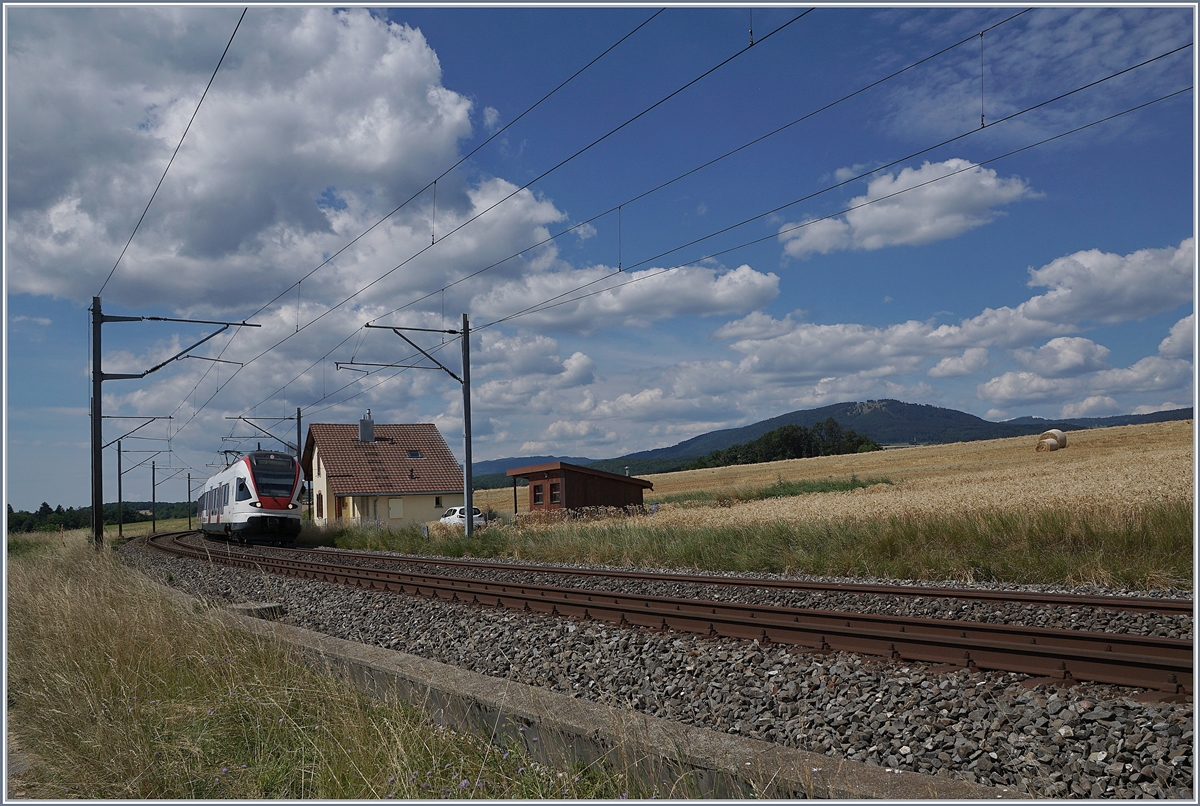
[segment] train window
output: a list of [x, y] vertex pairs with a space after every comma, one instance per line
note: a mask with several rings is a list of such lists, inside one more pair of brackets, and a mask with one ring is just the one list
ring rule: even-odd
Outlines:
[[246, 480], [239, 477], [236, 482], [237, 486], [236, 501], [246, 501], [251, 500], [252, 496], [246, 484]]
[[229, 499], [229, 487], [228, 483], [221, 486], [221, 506], [223, 507], [228, 505]]
[[260, 496], [283, 498], [292, 498], [296, 483], [296, 460], [289, 456], [269, 456], [252, 454], [252, 466], [255, 485]]

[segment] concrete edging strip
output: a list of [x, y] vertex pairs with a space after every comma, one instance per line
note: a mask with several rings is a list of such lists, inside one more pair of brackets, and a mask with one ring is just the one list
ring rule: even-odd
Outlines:
[[497, 742], [523, 746], [535, 759], [548, 764], [591, 763], [601, 759], [618, 770], [657, 787], [663, 797], [747, 797], [918, 800], [976, 800], [1028, 798], [1011, 788], [984, 786], [965, 781], [879, 767], [781, 746], [770, 742], [721, 733], [549, 691], [513, 681], [488, 676], [401, 652], [333, 637], [298, 627], [232, 613], [228, 616], [253, 633], [274, 638], [298, 650], [317, 665], [340, 676], [374, 697], [401, 699], [427, 712], [438, 723]]

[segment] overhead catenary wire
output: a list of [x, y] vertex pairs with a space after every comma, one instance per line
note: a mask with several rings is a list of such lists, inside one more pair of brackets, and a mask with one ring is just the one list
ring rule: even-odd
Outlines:
[[[659, 9], [653, 14], [568, 77], [526, 109], [425, 185], [357, 236], [345, 244], [321, 263], [300, 278], [297, 283], [308, 278], [327, 265], [356, 243], [424, 193], [432, 188], [436, 195], [436, 183], [447, 176], [511, 127], [533, 111], [546, 101], [660, 15], [666, 9]], [[291, 285], [250, 315], [252, 317], [265, 310], [291, 290]]]
[[1015, 155], [1164, 101], [1192, 90], [1192, 85], [1103, 118], [994, 157], [982, 161], [884, 196], [876, 198], [822, 217], [809, 220], [791, 227], [667, 268], [662, 269], [574, 298], [558, 301], [562, 297], [614, 276], [616, 272], [538, 304], [480, 326], [473, 330], [479, 331], [518, 318], [562, 305], [568, 304], [645, 280], [698, 262], [716, 257], [768, 240], [772, 240], [785, 233], [799, 230], [825, 220], [887, 200], [965, 172]]
[[[1071, 93], [1066, 93], [1055, 98], [1049, 100], [1041, 103], [1032, 107], [1030, 107], [1020, 112], [1006, 118], [1001, 119], [1001, 121], [996, 121], [996, 123], [1001, 122], [1004, 120], [1007, 120], [1012, 118], [1019, 114], [1023, 114], [1046, 104], [1062, 98], [1066, 96], [1075, 92], [1077, 92], [1099, 83], [1108, 79], [1129, 71], [1135, 69], [1140, 66], [1147, 64], [1151, 61], [1170, 55], [1170, 54], [1191, 46], [1191, 42], [1187, 45], [1181, 46], [1181, 47], [1167, 53], [1154, 58], [1133, 67], [1127, 69], [1118, 73], [1113, 74], [1113, 76], [1110, 76], [1104, 79], [1101, 79], [1097, 81], [1080, 88], [1075, 89], [1077, 90], [1072, 90]], [[960, 138], [966, 135], [959, 135], [961, 136], [955, 138], [951, 138], [951, 139], [930, 148], [935, 148], [946, 144]], [[760, 240], [765, 240], [770, 238], [777, 237], [778, 233], [773, 233], [772, 235], [767, 238], [761, 239], [757, 239]], [[686, 245], [679, 247], [678, 247], [674, 250], [670, 250], [672, 251], [676, 251], [679, 249], [684, 248], [688, 245], [692, 245], [690, 244], [686, 244]], [[538, 304], [545, 306], [547, 302], [554, 301], [552, 300], [547, 300], [549, 301], [544, 301]], [[862, 178], [862, 176], [866, 176], [868, 174], [863, 174], [855, 178], [855, 179], [859, 178]], [[653, 260], [658, 258], [656, 257], [661, 257], [661, 255], [651, 258], [647, 260]], [[927, 149], [920, 152], [917, 152], [918, 155], [925, 152], [926, 151], [930, 149]], [[642, 263], [636, 264], [634, 265], [642, 265], [646, 262], [649, 262], [647, 261], [643, 261]], [[491, 324], [496, 324], [500, 321], [505, 321], [503, 320], [497, 320], [497, 322]], [[910, 157], [906, 157], [905, 159], [911, 158], [911, 156], [916, 156], [914, 155], [910, 155]], [[492, 325], [490, 324], [485, 326], [483, 327], [489, 327]], [[444, 288], [440, 290], [444, 293], [445, 287]], [[890, 163], [888, 166], [896, 164], [894, 163]], [[882, 168], [876, 169], [877, 170], [881, 170], [884, 168], [880, 167]], [[662, 253], [665, 254], [670, 254], [670, 252], [665, 252], [667, 253]], [[848, 180], [846, 181], [854, 181], [854, 179]], [[323, 396], [323, 400], [324, 399], [328, 396]], [[839, 185], [844, 184], [846, 183], [839, 183]], [[706, 237], [714, 237], [710, 235]], [[260, 356], [256, 356], [260, 358], [262, 354], [261, 353]], [[727, 231], [728, 229], [727, 227], [727, 229], [722, 231]], [[637, 278], [640, 279], [646, 279], [644, 278]], [[506, 319], [508, 318], [512, 318], [510, 317], [506, 317]], [[882, 166], [885, 167], [889, 167], [887, 166]], [[479, 329], [483, 329], [481, 328], [476, 328]], [[1022, 12], [1020, 13], [1024, 13], [1026, 12]], [[807, 197], [805, 198], [809, 198], [811, 197]], [[746, 222], [742, 222], [740, 223], [744, 223]], [[969, 41], [969, 38], [968, 40], [965, 41]], [[344, 339], [343, 342], [341, 343], [344, 343]], [[1013, 15], [1016, 16], [1018, 15]], [[739, 225], [734, 225], [737, 226]], [[699, 239], [702, 240], [704, 239]], [[691, 242], [694, 243], [696, 242]], [[438, 292], [433, 292], [436, 293]], [[572, 292], [567, 292], [570, 293]], [[565, 304], [567, 303], [562, 303]]]
[[[483, 330], [510, 320], [573, 302], [663, 274], [693, 263], [722, 255], [758, 243], [776, 238], [789, 231], [797, 230], [815, 223], [901, 194], [980, 166], [997, 161], [1130, 113], [1188, 91], [1190, 87], [1101, 119], [978, 163], [973, 163], [968, 167], [889, 195], [780, 231], [667, 268], [580, 296], [565, 300], [561, 299], [614, 276], [619, 272], [614, 272], [517, 312], [475, 328], [474, 331]], [[992, 126], [1009, 121], [1042, 107], [1103, 83], [1124, 74], [1191, 47], [1192, 42], [1179, 47], [1097, 80], [1028, 107], [994, 122]], [[784, 206], [786, 207], [892, 166], [900, 162], [976, 133], [979, 129], [972, 129], [962, 134], [878, 168], [827, 188]], [[703, 241], [741, 225], [779, 211], [781, 207], [756, 216], [648, 259], [641, 261], [630, 268], [643, 265], [665, 255]], [[401, 374], [397, 373], [381, 383]], [[349, 386], [363, 379], [356, 379]], [[343, 403], [358, 395], [345, 399]]]
[[[422, 194], [442, 178], [446, 176], [542, 104], [660, 15], [665, 9], [658, 10], [568, 77], [440, 174], [429, 183], [331, 255], [320, 264], [297, 280], [295, 285], [310, 277]], [[275, 297], [259, 308], [247, 318], [251, 318], [265, 310], [290, 291], [292, 286], [288, 286]], [[193, 416], [181, 425], [179, 430], [185, 428], [199, 412], [215, 397], [216, 392], [198, 408], [193, 405]], [[210, 367], [197, 382], [187, 396], [193, 396], [208, 375]], [[236, 331], [217, 356], [220, 357], [236, 337]], [[186, 403], [187, 395], [176, 409], [176, 413]], [[297, 319], [296, 334], [301, 330]], [[218, 385], [217, 394], [222, 388]]]
[[[1193, 90], [1192, 85], [1061, 133], [1043, 139], [936, 178], [885, 196], [862, 203], [822, 218], [810, 220], [787, 229], [735, 245], [671, 267], [660, 269], [584, 295], [564, 300], [559, 299], [595, 283], [590, 283], [568, 292], [472, 329], [473, 333], [519, 318], [563, 305], [569, 304], [664, 274], [705, 259], [717, 257], [768, 240], [774, 239], [784, 232], [801, 229], [819, 221], [892, 198], [975, 168], [1004, 159], [1132, 113]], [[318, 411], [322, 411], [342, 405], [359, 396], [375, 389], [402, 374], [404, 369], [381, 380], [374, 385]], [[364, 379], [359, 377], [341, 388], [346, 389]]]
[[[639, 201], [724, 160], [785, 131], [798, 124], [849, 100], [935, 58], [974, 40], [977, 35], [972, 35], [928, 55], [766, 133], [623, 201], [619, 204], [589, 218], [578, 222], [524, 249], [454, 281], [375, 318], [373, 322], [417, 304], [433, 295], [444, 291], [537, 248], [616, 212], [618, 213], [618, 230], [620, 238], [620, 215], [623, 207]], [[997, 22], [984, 30], [990, 31], [1015, 19], [1032, 10], [1026, 9]]]
[[[779, 212], [797, 204], [807, 201], [864, 178], [978, 133], [979, 129], [971, 129], [960, 134], [866, 171], [723, 228], [640, 261], [628, 267], [620, 266], [618, 270], [626, 272], [691, 246]], [[1160, 60], [1190, 47], [1192, 42], [1179, 47], [1031, 106], [1025, 108], [993, 122], [993, 126], [1006, 122]], [[494, 263], [447, 285], [448, 288], [482, 273], [522, 254], [545, 244], [558, 237], [619, 208], [612, 208], [585, 222], [580, 222], [521, 251]], [[376, 318], [373, 322], [404, 309], [428, 297], [427, 295]], [[619, 272], [613, 272], [587, 284], [602, 282]], [[957, 43], [954, 47], [973, 40], [973, 35]], [[849, 98], [861, 90], [844, 97]], [[938, 52], [945, 53], [948, 48]]]
[[125, 245], [101, 287], [95, 296], [102, 296], [104, 290], [111, 279], [145, 217], [186, 137], [212, 85], [237, 32], [248, 10], [247, 6], [243, 11], [203, 93], [164, 171]]
[[[748, 46], [741, 49], [596, 139], [559, 162], [445, 234], [442, 241], [498, 207], [506, 201], [580, 156], [698, 82], [750, 50]], [[315, 317], [300, 328], [243, 363], [247, 366], [283, 344], [299, 333], [352, 300], [432, 248], [435, 244], [430, 244], [411, 255], [402, 262]], [[815, 10], [810, 8], [779, 26], [759, 40], [760, 44]], [[273, 303], [268, 303], [249, 316], [256, 315]], [[179, 429], [184, 428], [193, 420], [189, 419]], [[281, 391], [276, 389], [267, 399]]]

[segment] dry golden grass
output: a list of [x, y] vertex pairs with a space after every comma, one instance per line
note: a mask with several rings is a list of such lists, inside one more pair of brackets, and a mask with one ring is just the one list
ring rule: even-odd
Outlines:
[[[1100, 508], [1133, 510], [1149, 504], [1193, 500], [1193, 422], [1171, 422], [1069, 432], [1067, 448], [1051, 453], [1036, 453], [1037, 436], [895, 449], [886, 451], [697, 470], [646, 476], [655, 485], [646, 502], [680, 493], [770, 486], [780, 479], [791, 481], [850, 477], [888, 479], [892, 482], [857, 490], [739, 503], [725, 508], [663, 505], [655, 519], [657, 524], [679, 526], [741, 525], [822, 520], [869, 520], [883, 517], [992, 511], [1030, 511], [1056, 507], [1067, 513]], [[512, 513], [512, 489], [477, 491], [476, 506]], [[528, 510], [528, 489], [518, 489], [521, 512]]]

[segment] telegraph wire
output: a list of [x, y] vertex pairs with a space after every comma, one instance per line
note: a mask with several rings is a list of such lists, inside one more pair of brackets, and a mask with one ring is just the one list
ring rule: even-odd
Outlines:
[[1192, 90], [1192, 85], [1139, 105], [983, 161], [887, 195], [773, 233], [670, 267], [647, 273], [642, 276], [570, 299], [561, 301], [562, 297], [614, 276], [616, 272], [538, 304], [473, 329], [473, 332], [489, 328], [507, 321], [575, 302], [669, 272], [708, 259], [726, 254], [755, 244], [774, 239], [782, 234], [799, 230], [811, 225], [876, 203], [881, 202], [987, 164], [993, 163], [1045, 144], [1079, 132], [1164, 101]]
[[183, 141], [190, 129], [208, 92], [211, 87], [244, 17], [247, 12], [248, 6], [243, 11], [210, 79], [171, 157], [146, 206], [138, 220], [126, 244], [96, 296], [101, 296], [108, 282], [112, 277], [138, 230], [182, 145]]

